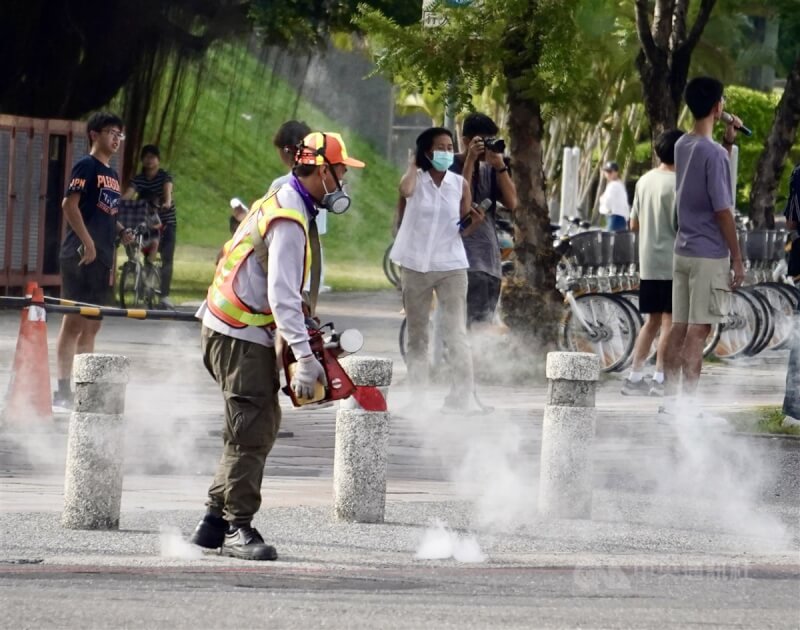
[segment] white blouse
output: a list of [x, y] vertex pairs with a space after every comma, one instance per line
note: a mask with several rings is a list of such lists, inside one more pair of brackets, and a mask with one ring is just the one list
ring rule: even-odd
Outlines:
[[629, 219], [630, 209], [626, 190], [622, 181], [618, 180], [611, 180], [607, 185], [599, 200], [599, 210], [601, 214], [608, 215], [619, 215], [626, 219]]
[[463, 177], [450, 171], [446, 172], [440, 186], [435, 184], [429, 173], [419, 170], [417, 176], [416, 186], [412, 194], [407, 200], [402, 222], [390, 254], [391, 260], [403, 267], [419, 272], [438, 271], [449, 271], [467, 269], [469, 265], [458, 225], [463, 189]]

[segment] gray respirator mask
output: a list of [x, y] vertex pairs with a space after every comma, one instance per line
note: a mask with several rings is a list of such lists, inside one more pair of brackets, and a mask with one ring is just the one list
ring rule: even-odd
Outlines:
[[328, 192], [323, 179], [323, 186], [326, 191], [319, 205], [334, 214], [342, 214], [348, 210], [351, 204], [351, 199], [344, 189], [343, 186], [336, 175], [332, 165], [328, 163], [330, 169], [336, 184], [336, 188], [333, 192]]

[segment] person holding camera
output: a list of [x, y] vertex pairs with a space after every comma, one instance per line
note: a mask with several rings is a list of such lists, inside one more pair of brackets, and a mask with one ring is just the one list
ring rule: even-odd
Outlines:
[[448, 355], [448, 363], [453, 380], [451, 391], [445, 401], [444, 411], [468, 412], [473, 390], [473, 373], [471, 353], [466, 331], [467, 259], [461, 235], [474, 231], [483, 222], [483, 215], [472, 207], [469, 186], [463, 178], [449, 170], [454, 160], [453, 134], [446, 128], [432, 127], [420, 134], [416, 141], [416, 152], [409, 151], [408, 167], [400, 182], [399, 191], [405, 203], [398, 232], [389, 257], [402, 268], [402, 295], [408, 327], [408, 379], [415, 390], [415, 404], [421, 403], [429, 378], [428, 345], [432, 301], [435, 293], [441, 314], [442, 332]]
[[[789, 427], [800, 427], [800, 304], [798, 304], [794, 319], [795, 326], [793, 333], [787, 372], [783, 412], [785, 416], [782, 426]], [[789, 195], [785, 212], [787, 233], [789, 233], [789, 248], [788, 275], [796, 278], [800, 277], [800, 220], [800, 164], [797, 164], [791, 173]]]
[[498, 202], [510, 210], [514, 209], [518, 202], [516, 189], [512, 180], [507, 159], [503, 156], [505, 149], [505, 141], [495, 137], [499, 130], [496, 124], [489, 116], [479, 113], [471, 113], [464, 120], [462, 130], [465, 150], [456, 156], [450, 170], [462, 175], [469, 185], [473, 203], [479, 205], [488, 199], [490, 203], [483, 220], [471, 234], [462, 236], [469, 264], [468, 274], [467, 311], [468, 325], [491, 321], [499, 300], [502, 276], [500, 246], [496, 230], [497, 207]]

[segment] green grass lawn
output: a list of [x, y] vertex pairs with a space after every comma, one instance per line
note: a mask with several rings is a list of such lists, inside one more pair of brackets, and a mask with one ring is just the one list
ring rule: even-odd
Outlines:
[[[323, 238], [325, 257], [325, 282], [336, 290], [389, 288], [381, 267], [383, 253], [392, 238], [390, 230], [400, 171], [381, 156], [364, 140], [338, 124], [298, 97], [296, 92], [244, 49], [225, 44], [216, 46], [208, 55], [194, 115], [179, 123], [177, 140], [172, 150], [162, 149], [162, 165], [173, 174], [175, 185], [174, 193], [179, 221], [173, 296], [175, 300], [198, 299], [203, 296], [212, 277], [216, 253], [228, 237], [229, 198], [236, 196], [249, 204], [264, 193], [269, 183], [284, 171], [271, 140], [280, 123], [293, 118], [306, 121], [312, 128], [327, 131], [340, 131], [346, 140], [350, 154], [366, 162], [366, 170], [350, 169], [347, 178], [348, 190], [354, 201], [346, 215], [328, 217], [328, 232]], [[179, 97], [188, 102], [194, 90], [185, 88]], [[147, 124], [155, 130], [155, 121]]]
[[730, 415], [729, 419], [737, 430], [748, 432], [793, 435], [800, 436], [800, 428], [796, 427], [783, 427], [782, 422], [785, 416], [780, 406], [770, 405], [765, 405], [739, 411]]
[[[171, 294], [171, 298], [175, 304], [203, 299], [212, 280], [218, 248], [188, 245], [177, 247]], [[338, 291], [360, 291], [392, 288], [379, 265], [369, 264], [361, 264], [357, 262], [326, 262], [323, 283]]]

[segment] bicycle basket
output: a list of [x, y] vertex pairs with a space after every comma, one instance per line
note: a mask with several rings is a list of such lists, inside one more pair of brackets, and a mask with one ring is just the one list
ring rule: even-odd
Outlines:
[[784, 259], [785, 255], [785, 251], [784, 247], [786, 240], [786, 230], [776, 230], [773, 250], [771, 260], [774, 262], [778, 262]]
[[611, 232], [602, 232], [601, 264], [603, 266], [611, 266], [613, 259], [613, 254], [615, 239], [615, 233]]
[[770, 235], [768, 230], [757, 230], [749, 233], [747, 241], [747, 256], [750, 261], [757, 262], [768, 260]]
[[742, 230], [738, 231], [738, 239], [740, 251], [743, 258], [749, 259], [748, 245], [749, 237], [749, 232]]
[[597, 230], [577, 234], [571, 237], [570, 242], [570, 250], [578, 265], [584, 267], [596, 267], [601, 264], [602, 256], [602, 245], [603, 241], [602, 232]]
[[636, 232], [627, 231], [615, 233], [613, 253], [612, 259], [615, 266], [626, 266], [634, 264], [638, 261], [638, 249], [636, 236]]
[[766, 230], [768, 234], [767, 238], [767, 242], [766, 261], [773, 261], [775, 256], [775, 250], [779, 248], [780, 246], [777, 241], [777, 230]]

